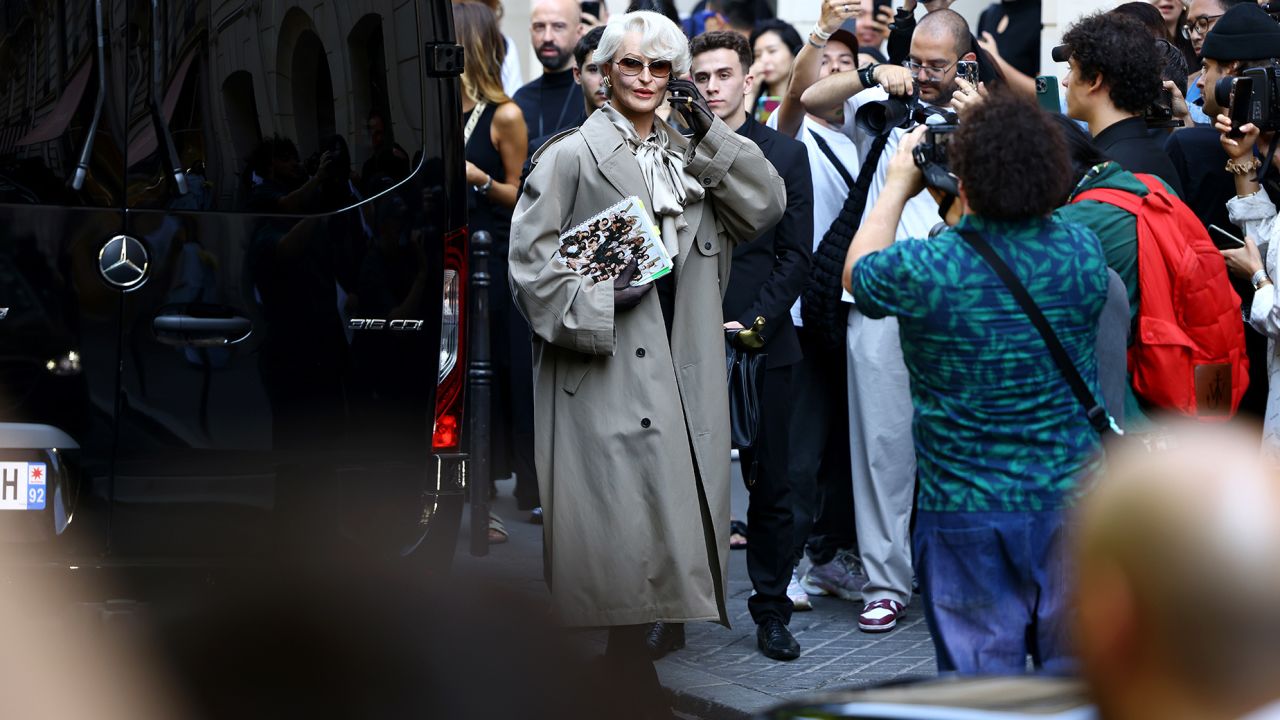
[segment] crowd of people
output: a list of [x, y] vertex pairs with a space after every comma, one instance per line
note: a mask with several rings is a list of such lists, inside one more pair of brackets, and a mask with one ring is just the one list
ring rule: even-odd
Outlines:
[[[668, 0], [633, 0], [624, 15], [588, 14], [573, 0], [534, 0], [529, 33], [543, 73], [510, 95], [503, 82], [511, 42], [499, 30], [499, 1], [454, 3], [467, 60], [464, 80], [472, 230], [489, 229], [507, 260], [494, 285], [494, 337], [500, 339], [497, 467], [515, 470], [518, 501], [544, 524], [545, 570], [555, 605], [567, 625], [610, 628], [607, 662], [641, 689], [656, 687], [652, 661], [683, 646], [685, 621], [725, 622], [727, 553], [745, 546], [759, 651], [789, 661], [803, 652], [787, 624], [819, 594], [855, 602], [849, 621], [868, 634], [891, 632], [918, 591], [942, 671], [973, 672], [1072, 671], [1071, 511], [1107, 482], [1108, 454], [1121, 443], [1155, 454], [1192, 441], [1207, 423], [1263, 421], [1255, 446], [1263, 464], [1280, 457], [1280, 382], [1272, 384], [1280, 310], [1272, 283], [1278, 265], [1274, 136], [1280, 122], [1280, 24], [1256, 3], [1238, 0], [1132, 2], [1076, 19], [1052, 53], [1057, 69], [1040, 68], [1039, 1], [994, 3], [973, 27], [944, 0], [907, 1], [896, 9], [865, 0], [822, 0], [816, 25], [799, 29], [774, 17], [766, 2], [707, 0], [682, 19]], [[632, 195], [641, 198], [675, 264], [675, 272], [637, 287], [626, 268], [616, 278], [586, 278], [556, 259], [565, 231]], [[726, 347], [763, 353], [755, 440], [737, 449], [750, 497], [745, 522], [729, 517], [731, 407], [725, 377]], [[763, 342], [729, 346], [747, 328]], [[635, 708], [658, 702], [638, 689]]]

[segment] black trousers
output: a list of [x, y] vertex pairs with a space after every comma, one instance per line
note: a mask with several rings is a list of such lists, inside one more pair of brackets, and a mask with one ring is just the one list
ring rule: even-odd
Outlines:
[[814, 335], [797, 326], [804, 359], [792, 367], [792, 419], [790, 431], [790, 481], [793, 498], [795, 541], [792, 558], [797, 563], [807, 548], [810, 559], [815, 565], [831, 562], [838, 550], [856, 548], [849, 441], [847, 377], [846, 371], [847, 355], [842, 349], [833, 351], [818, 344]]
[[787, 470], [790, 420], [790, 388], [791, 366], [765, 370], [762, 425], [754, 447], [740, 451], [742, 473], [749, 492], [747, 517], [749, 540], [746, 552], [749, 576], [756, 594], [749, 598], [748, 606], [753, 618], [758, 624], [771, 615], [789, 623], [793, 607], [786, 593], [794, 566], [794, 527], [791, 485]]

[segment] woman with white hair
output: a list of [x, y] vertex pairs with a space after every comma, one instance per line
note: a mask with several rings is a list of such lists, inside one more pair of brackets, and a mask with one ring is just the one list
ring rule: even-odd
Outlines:
[[[729, 511], [729, 421], [721, 303], [735, 243], [751, 240], [781, 217], [785, 203], [784, 183], [756, 146], [717, 119], [686, 74], [691, 63], [686, 39], [675, 23], [653, 12], [633, 12], [611, 18], [593, 56], [605, 77], [611, 100], [582, 124], [551, 139], [536, 154], [513, 220], [509, 260], [515, 302], [532, 327], [535, 371], [535, 457], [544, 511], [544, 565], [557, 612], [566, 625], [611, 628], [607, 656], [613, 668], [658, 688], [643, 638], [649, 622], [727, 621], [725, 605]], [[634, 264], [612, 281], [594, 282], [555, 258], [562, 233], [630, 196], [639, 196], [674, 260], [674, 272], [654, 282], [631, 288]], [[694, 134], [684, 138], [655, 115], [666, 95]]]

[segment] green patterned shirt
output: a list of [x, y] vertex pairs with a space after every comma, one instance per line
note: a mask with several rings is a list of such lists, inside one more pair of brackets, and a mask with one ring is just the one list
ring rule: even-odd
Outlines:
[[[914, 412], [913, 430], [919, 470], [918, 508], [928, 511], [1033, 511], [1058, 509], [1072, 504], [1081, 474], [1093, 470], [1101, 443], [1037, 331], [993, 269], [951, 228], [932, 239], [901, 241], [862, 258], [852, 270], [852, 290], [859, 310], [868, 317], [896, 316], [900, 321], [902, 350], [910, 375]], [[1044, 313], [1082, 376], [1099, 397], [1094, 346], [1108, 285], [1105, 257], [1097, 236], [1084, 226], [1049, 219], [1018, 224], [998, 223], [967, 215], [957, 227], [979, 231], [1013, 270]]]

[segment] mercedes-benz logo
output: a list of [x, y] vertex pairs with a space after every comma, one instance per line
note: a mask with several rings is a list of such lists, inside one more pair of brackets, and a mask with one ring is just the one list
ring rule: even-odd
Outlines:
[[104, 245], [99, 254], [99, 268], [104, 279], [112, 285], [125, 290], [136, 289], [146, 279], [149, 262], [148, 254], [144, 245], [136, 239], [125, 235], [118, 235], [113, 237]]

